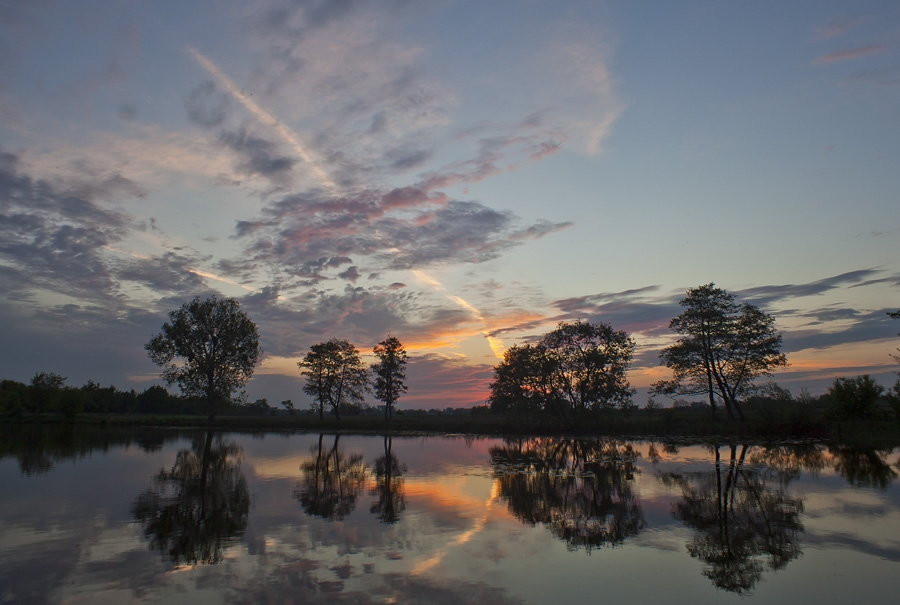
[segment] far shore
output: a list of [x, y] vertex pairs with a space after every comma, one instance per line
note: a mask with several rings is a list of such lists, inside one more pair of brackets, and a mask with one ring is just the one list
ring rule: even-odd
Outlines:
[[27, 414], [18, 418], [6, 418], [1, 421], [6, 425], [64, 425], [117, 428], [132, 427], [166, 427], [188, 429], [212, 429], [226, 431], [292, 431], [383, 435], [458, 434], [477, 436], [598, 436], [654, 440], [686, 439], [706, 442], [724, 440], [782, 441], [795, 439], [838, 442], [881, 447], [900, 446], [900, 423], [893, 420], [872, 420], [835, 423], [811, 422], [800, 424], [769, 419], [751, 418], [743, 422], [732, 421], [722, 418], [712, 419], [707, 411], [696, 410], [656, 410], [652, 413], [640, 411], [627, 416], [614, 414], [585, 417], [567, 421], [549, 417], [519, 417], [485, 413], [450, 415], [420, 413], [395, 415], [390, 421], [375, 415], [343, 416], [340, 420], [328, 415], [322, 420], [312, 415], [217, 415], [213, 421], [201, 415], [129, 414], [80, 414], [71, 420], [60, 414]]

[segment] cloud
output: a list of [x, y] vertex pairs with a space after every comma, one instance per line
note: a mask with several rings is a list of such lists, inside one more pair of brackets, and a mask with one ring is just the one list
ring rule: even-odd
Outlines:
[[111, 189], [121, 187], [122, 183], [116, 181], [106, 186], [100, 183], [93, 187], [65, 187], [32, 177], [20, 171], [18, 155], [4, 152], [0, 154], [0, 256], [14, 268], [25, 274], [31, 287], [48, 289], [70, 296], [81, 296], [92, 299], [114, 296], [115, 284], [101, 252], [103, 247], [124, 238], [129, 226], [129, 217], [119, 212], [103, 206], [96, 200]]
[[212, 81], [207, 80], [194, 88], [185, 100], [185, 105], [190, 121], [204, 128], [213, 128], [222, 124], [229, 115], [230, 104], [229, 97], [218, 89]]
[[206, 281], [193, 267], [199, 266], [203, 259], [195, 255], [187, 255], [173, 251], [168, 251], [160, 255], [142, 258], [127, 257], [118, 263], [114, 270], [115, 278], [122, 282], [134, 282], [146, 286], [154, 293], [177, 293], [188, 296], [206, 289]]
[[227, 147], [236, 153], [239, 158], [238, 169], [242, 172], [249, 175], [257, 175], [278, 181], [285, 181], [297, 161], [279, 153], [275, 143], [253, 135], [242, 129], [236, 132], [224, 131], [219, 136], [219, 140]]
[[542, 237], [564, 228], [571, 224], [542, 221], [521, 228], [512, 213], [494, 210], [478, 202], [448, 201], [443, 194], [419, 186], [409, 186], [382, 193], [372, 190], [334, 197], [315, 192], [287, 196], [267, 206], [260, 219], [238, 222], [235, 237], [249, 240], [244, 263], [277, 265], [290, 275], [306, 279], [324, 280], [322, 258], [351, 257], [358, 265], [360, 257], [367, 257], [374, 268], [407, 269], [452, 262], [479, 263], [496, 258], [504, 251], [525, 241]]
[[844, 35], [862, 20], [858, 17], [846, 17], [844, 18], [837, 18], [815, 26], [813, 32], [815, 40], [825, 40], [839, 37]]
[[811, 62], [816, 65], [829, 64], [844, 61], [853, 60], [873, 54], [877, 54], [886, 51], [888, 47], [881, 45], [866, 45], [868, 46], [859, 47], [837, 51], [820, 56]]
[[870, 277], [880, 273], [879, 269], [861, 269], [803, 284], [771, 285], [761, 286], [745, 289], [735, 292], [736, 296], [747, 301], [760, 306], [767, 306], [777, 302], [793, 298], [820, 295], [837, 288], [845, 286], [851, 287], [855, 284], [860, 284]]
[[[813, 316], [816, 321], [808, 328], [804, 327], [783, 331], [784, 349], [788, 352], [809, 349], [819, 349], [892, 337], [897, 332], [891, 318], [887, 314], [893, 308], [885, 308], [865, 312], [852, 309], [833, 309], [816, 313], [802, 315], [802, 317]], [[839, 323], [837, 327], [829, 322], [843, 322], [848, 321], [851, 323]], [[891, 349], [886, 348], [885, 356]]]
[[484, 404], [489, 393], [488, 385], [493, 376], [493, 368], [486, 364], [474, 365], [464, 360], [447, 358], [435, 355], [411, 356], [407, 372], [408, 391], [398, 403], [400, 409], [460, 407], [468, 407]]
[[357, 266], [350, 266], [344, 271], [338, 274], [338, 277], [345, 279], [354, 283], [359, 279], [360, 275]]

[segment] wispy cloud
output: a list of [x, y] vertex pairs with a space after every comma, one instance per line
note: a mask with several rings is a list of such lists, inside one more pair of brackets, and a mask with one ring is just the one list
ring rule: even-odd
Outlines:
[[840, 37], [844, 35], [863, 20], [859, 17], [844, 17], [830, 20], [824, 23], [816, 25], [813, 29], [813, 38], [816, 40], [825, 40]]
[[888, 47], [881, 45], [869, 45], [865, 46], [836, 51], [818, 57], [811, 62], [816, 65], [821, 65], [853, 60], [870, 55], [880, 53], [885, 51]]

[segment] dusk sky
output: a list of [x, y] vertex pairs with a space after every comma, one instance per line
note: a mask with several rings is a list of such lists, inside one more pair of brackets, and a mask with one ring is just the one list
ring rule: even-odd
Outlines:
[[2, 377], [27, 382], [38, 371], [58, 372], [76, 386], [91, 380], [140, 391], [160, 380], [143, 347], [174, 309], [197, 295], [235, 296], [259, 327], [264, 356], [246, 396], [305, 405], [297, 363], [311, 345], [334, 337], [349, 340], [365, 353], [390, 333], [406, 344], [411, 356], [404, 407], [467, 406], [484, 402], [492, 370], [505, 348], [541, 335], [563, 320], [602, 321], [633, 335], [639, 347], [629, 376], [642, 404], [648, 384], [669, 375], [657, 354], [672, 339], [668, 326], [686, 289], [712, 282], [774, 315], [791, 365], [774, 378], [785, 388], [822, 393], [835, 376], [869, 373], [886, 387], [896, 380], [899, 321], [887, 317], [900, 303], [900, 1], [635, 2], [623, 1], [307, 1], [0, 1], [0, 308]]

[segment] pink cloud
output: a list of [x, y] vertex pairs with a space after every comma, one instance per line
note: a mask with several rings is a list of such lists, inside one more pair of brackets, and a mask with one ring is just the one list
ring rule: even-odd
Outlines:
[[882, 45], [869, 45], [867, 46], [837, 51], [821, 56], [813, 60], [812, 64], [829, 64], [841, 61], [857, 59], [867, 55], [879, 53], [885, 51], [886, 47]]

